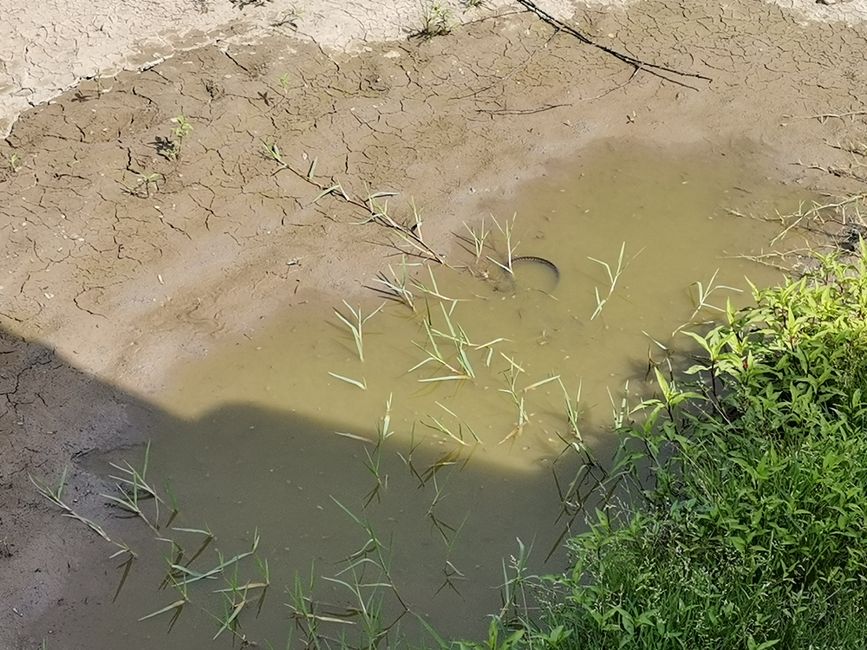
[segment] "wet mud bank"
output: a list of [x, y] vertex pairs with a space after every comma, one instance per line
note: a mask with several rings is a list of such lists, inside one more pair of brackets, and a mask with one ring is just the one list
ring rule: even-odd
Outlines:
[[[368, 299], [370, 279], [398, 259], [407, 241], [364, 211], [370, 195], [387, 192], [392, 215], [411, 225], [415, 205], [429, 249], [457, 264], [465, 259], [452, 234], [491, 212], [527, 225], [521, 246], [528, 255], [533, 232], [545, 232], [545, 221], [521, 196], [528, 182], [569, 166], [590, 168], [600, 140], [616, 141], [618, 157], [656, 155], [663, 166], [685, 152], [743, 160], [751, 175], [790, 185], [799, 193], [851, 194], [864, 185], [856, 147], [867, 132], [857, 90], [867, 82], [864, 27], [809, 23], [775, 6], [741, 2], [688, 8], [648, 0], [625, 9], [581, 10], [574, 20], [602, 43], [628, 47], [636, 57], [708, 76], [685, 87], [632, 69], [525, 13], [483, 20], [430, 40], [373, 44], [357, 55], [338, 54], [276, 34], [253, 44], [188, 51], [141, 73], [122, 73], [108, 82], [87, 81], [49, 104], [25, 113], [0, 148], [5, 163], [0, 184], [0, 317], [4, 333], [0, 353], [0, 566], [0, 599], [11, 607], [0, 613], [0, 647], [36, 647], [66, 606], [74, 618], [76, 570], [114, 572], [101, 541], [59, 516], [33, 489], [27, 474], [52, 478], [71, 465], [69, 496], [90, 516], [106, 515], [99, 494], [111, 487], [81, 459], [90, 452], [137, 444], [197, 420], [167, 398], [179, 369], [256, 339], [280, 313]], [[609, 192], [648, 194], [633, 172], [605, 180]], [[625, 233], [599, 254], [614, 262]], [[683, 285], [713, 273], [716, 260], [683, 281]], [[733, 207], [724, 193], [714, 207]], [[352, 389], [337, 382], [327, 390]], [[381, 412], [382, 396], [370, 402]]]

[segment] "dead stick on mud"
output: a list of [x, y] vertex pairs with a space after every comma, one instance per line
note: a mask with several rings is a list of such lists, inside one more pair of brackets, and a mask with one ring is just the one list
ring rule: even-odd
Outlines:
[[665, 81], [698, 91], [698, 88], [679, 80], [671, 78], [664, 73], [672, 74], [681, 77], [698, 79], [706, 81], [713, 81], [710, 77], [697, 73], [684, 72], [670, 67], [646, 62], [630, 55], [594, 41], [589, 37], [575, 28], [543, 10], [530, 0], [515, 0], [521, 5], [538, 16], [542, 21], [560, 31], [567, 33], [585, 44], [595, 48], [633, 67], [635, 71], [633, 75], [640, 71], [644, 71]]
[[335, 182], [331, 185], [326, 187], [313, 179], [313, 173], [315, 162], [307, 173], [303, 173], [286, 163], [277, 145], [263, 142], [267, 156], [279, 164], [273, 175], [285, 170], [290, 172], [305, 182], [321, 190], [313, 203], [326, 196], [331, 195], [341, 198], [348, 204], [360, 209], [369, 215], [368, 219], [362, 223], [374, 222], [388, 229], [396, 231], [404, 241], [414, 248], [415, 252], [398, 249], [402, 253], [424, 258], [445, 265], [444, 257], [424, 241], [419, 228], [420, 222], [417, 217], [414, 224], [408, 225], [397, 221], [388, 215], [387, 211], [375, 208], [374, 200], [380, 196], [392, 196], [392, 192], [369, 195], [367, 201], [348, 195], [339, 182]]
[[823, 124], [833, 118], [844, 120], [847, 118], [854, 119], [856, 117], [867, 115], [867, 110], [854, 110], [845, 112], [837, 113], [830, 112], [826, 113], [821, 113], [810, 115], [784, 115], [784, 119], [817, 119]]
[[559, 104], [546, 104], [540, 107], [531, 109], [477, 109], [477, 112], [482, 113], [486, 113], [492, 115], [527, 115], [539, 113], [562, 107], [568, 106], [570, 105], [561, 103]]

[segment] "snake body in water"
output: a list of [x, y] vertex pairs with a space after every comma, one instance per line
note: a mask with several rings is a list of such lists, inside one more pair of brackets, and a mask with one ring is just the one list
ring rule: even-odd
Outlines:
[[[554, 286], [558, 285], [560, 278], [560, 271], [557, 265], [553, 262], [543, 257], [527, 255], [528, 256], [520, 256], [512, 258], [511, 261], [512, 266], [519, 263], [527, 263], [539, 265], [547, 269], [551, 274], [554, 279]], [[513, 284], [517, 284], [513, 274], [510, 274], [510, 279]]]

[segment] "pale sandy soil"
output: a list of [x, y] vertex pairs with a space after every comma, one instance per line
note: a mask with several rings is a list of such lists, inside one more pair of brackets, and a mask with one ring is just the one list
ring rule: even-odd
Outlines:
[[[84, 79], [100, 76], [112, 76], [121, 70], [141, 69], [183, 50], [214, 43], [226, 45], [275, 34], [291, 34], [337, 50], [357, 50], [367, 43], [401, 38], [419, 27], [427, 0], [131, 0], [123, 3], [116, 0], [47, 0], [39, 2], [0, 0], [0, 12], [5, 17], [0, 27], [0, 132], [7, 132], [20, 112], [51, 99]], [[808, 20], [857, 22], [867, 17], [867, 0], [841, 0], [832, 5], [821, 5], [812, 0], [771, 0]], [[461, 0], [442, 0], [454, 24], [476, 20], [482, 16], [515, 10], [509, 0], [488, 0], [481, 9], [467, 10]], [[637, 0], [591, 0], [577, 3], [566, 0], [542, 0], [537, 4], [561, 19], [585, 9], [615, 9]]]

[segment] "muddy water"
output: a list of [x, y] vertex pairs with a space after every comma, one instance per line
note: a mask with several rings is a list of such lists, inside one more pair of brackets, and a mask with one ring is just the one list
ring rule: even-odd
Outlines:
[[[791, 192], [763, 178], [740, 151], [665, 151], [602, 143], [506, 197], [482, 200], [467, 220], [479, 234], [481, 213], [490, 232], [477, 260], [470, 235], [448, 256], [452, 268], [391, 264], [395, 272], [412, 274], [413, 307], [389, 301], [363, 329], [363, 362], [347, 328], [323, 305], [307, 305], [281, 316], [254, 336], [217, 348], [199, 363], [180, 369], [160, 405], [167, 414], [153, 443], [151, 468], [159, 483], [168, 482], [183, 511], [172, 526], [209, 528], [219, 537], [194, 564], [200, 571], [217, 564], [216, 547], [228, 558], [248, 547], [257, 529], [261, 539], [256, 556], [268, 562], [272, 586], [257, 619], [253, 605], [240, 612], [241, 634], [280, 647], [294, 627], [284, 589], [298, 572], [346, 582], [393, 583], [411, 610], [399, 623], [410, 634], [424, 617], [445, 634], [479, 636], [500, 604], [497, 587], [503, 582], [502, 559], [518, 552], [519, 540], [533, 548], [530, 565], [534, 571], [555, 571], [564, 564], [562, 553], [549, 554], [566, 525], [553, 473], [565, 478], [575, 469], [575, 458], [560, 457], [565, 441], [585, 443], [605, 457], [613, 408], [647, 390], [648, 349], [662, 359], [650, 336], [667, 346], [678, 343], [677, 330], [688, 321], [701, 322], [716, 315], [712, 308], [697, 309], [698, 281], [706, 291], [716, 276], [709, 304], [746, 301], [744, 275], [759, 285], [778, 281], [779, 273], [732, 256], [762, 249], [776, 232], [765, 223], [732, 217], [725, 209], [765, 214], [797, 208]], [[100, 580], [84, 580], [89, 604], [46, 620], [58, 648], [204, 647], [219, 628], [213, 617], [223, 614], [225, 579], [200, 581], [189, 587], [190, 602], [169, 637], [165, 633], [170, 613], [137, 623], [137, 619], [178, 599], [176, 593], [158, 588], [170, 548], [136, 523], [125, 522], [122, 536], [142, 553], [114, 604], [110, 603], [119, 572], [99, 566]], [[311, 591], [328, 604], [322, 612], [333, 620], [359, 605], [344, 584], [321, 578]], [[386, 578], [371, 560], [370, 530], [380, 539], [391, 570]], [[580, 432], [569, 429], [564, 398], [574, 399], [580, 385]], [[389, 589], [366, 589], [384, 594], [387, 624], [403, 609]], [[514, 255], [541, 258], [556, 266], [531, 260], [515, 261], [511, 276], [494, 262], [508, 266], [507, 227]], [[192, 553], [198, 543], [195, 533], [162, 531]], [[239, 581], [259, 580], [255, 561], [239, 561]], [[350, 301], [368, 315], [381, 304], [373, 297]], [[329, 633], [354, 632], [360, 625], [331, 623]], [[140, 460], [141, 449], [119, 455]], [[99, 472], [106, 468], [104, 459], [92, 463]], [[447, 363], [423, 362], [437, 354]], [[428, 339], [424, 323], [439, 333]], [[230, 633], [215, 642], [229, 646]], [[335, 374], [365, 385], [363, 390]]]

